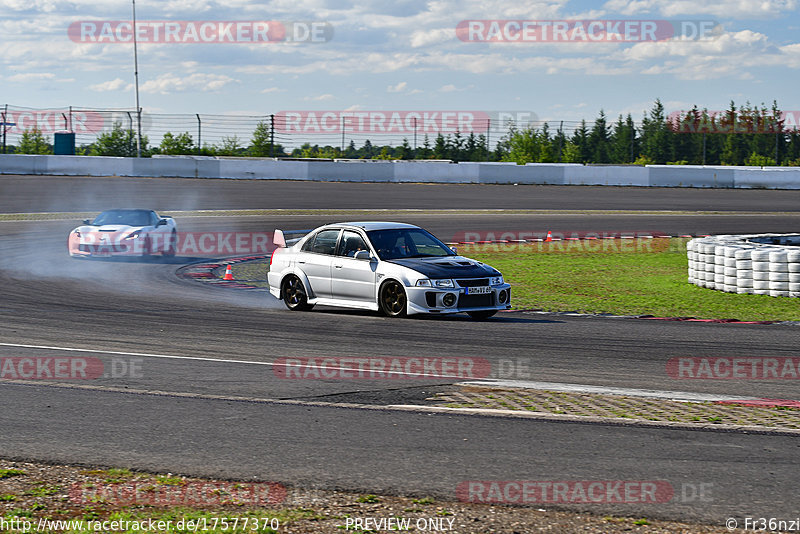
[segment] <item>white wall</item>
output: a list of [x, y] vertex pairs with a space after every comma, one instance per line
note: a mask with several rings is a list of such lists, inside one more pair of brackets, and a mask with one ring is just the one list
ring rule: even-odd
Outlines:
[[0, 155], [0, 174], [178, 177], [205, 178], [308, 180], [325, 181], [394, 182], [467, 183], [501, 184], [506, 183], [539, 184], [642, 186], [800, 189], [800, 168], [788, 167], [757, 168], [749, 167], [652, 165], [644, 166], [587, 165], [571, 164], [529, 164], [465, 162], [459, 164], [439, 161], [342, 161], [314, 160], [292, 161], [272, 159], [218, 158], [183, 156], [175, 157], [135, 158], [25, 155]]

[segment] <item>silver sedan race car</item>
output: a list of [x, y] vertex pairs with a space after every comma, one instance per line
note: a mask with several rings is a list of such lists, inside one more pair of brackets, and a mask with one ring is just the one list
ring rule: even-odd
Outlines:
[[[274, 242], [278, 247], [272, 255], [268, 276], [270, 293], [281, 300], [292, 310], [310, 310], [315, 304], [380, 311], [391, 317], [413, 314], [448, 314], [465, 312], [475, 319], [483, 319], [493, 316], [497, 311], [510, 308], [510, 288], [499, 271], [478, 261], [461, 256], [426, 230], [410, 224], [387, 222], [352, 222], [326, 225], [311, 231], [292, 232], [275, 230]], [[299, 233], [304, 234], [301, 238], [286, 239]]]

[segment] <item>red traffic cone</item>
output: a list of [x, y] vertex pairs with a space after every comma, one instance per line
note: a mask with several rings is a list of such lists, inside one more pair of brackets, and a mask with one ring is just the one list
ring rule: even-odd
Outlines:
[[230, 281], [234, 280], [234, 278], [232, 274], [232, 270], [230, 265], [227, 265], [226, 268], [225, 274], [223, 278], [223, 280]]
[[551, 231], [548, 231], [547, 234], [545, 241], [546, 242], [552, 242], [552, 236]]

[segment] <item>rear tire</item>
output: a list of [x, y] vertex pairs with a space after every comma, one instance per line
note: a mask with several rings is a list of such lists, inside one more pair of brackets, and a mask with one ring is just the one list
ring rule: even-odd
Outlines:
[[467, 312], [470, 317], [475, 320], [485, 320], [495, 315], [498, 312], [495, 310], [484, 310], [482, 311], [475, 311]]
[[283, 280], [281, 293], [283, 300], [288, 309], [295, 311], [307, 311], [312, 309], [313, 305], [308, 303], [306, 290], [301, 280], [296, 275], [289, 275]]
[[163, 253], [163, 256], [168, 257], [173, 257], [176, 255], [176, 251], [177, 235], [174, 229], [169, 238], [169, 241], [166, 248]]
[[381, 288], [379, 296], [379, 307], [384, 314], [389, 317], [404, 317], [407, 313], [407, 299], [405, 291], [402, 285], [398, 281], [390, 280], [384, 284]]
[[147, 260], [149, 260], [153, 258], [152, 242], [149, 236], [145, 238], [143, 248], [143, 252], [142, 257]]

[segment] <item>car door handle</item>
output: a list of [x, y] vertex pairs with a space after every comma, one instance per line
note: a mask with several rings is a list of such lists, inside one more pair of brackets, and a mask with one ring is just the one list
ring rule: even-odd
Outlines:
[[298, 263], [300, 264], [304, 264], [307, 262], [298, 260], [297, 264]]
[[340, 269], [344, 266], [341, 264], [337, 265], [334, 265], [334, 268]]

